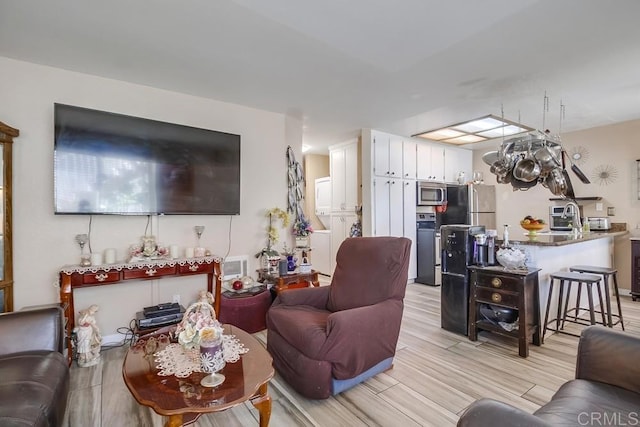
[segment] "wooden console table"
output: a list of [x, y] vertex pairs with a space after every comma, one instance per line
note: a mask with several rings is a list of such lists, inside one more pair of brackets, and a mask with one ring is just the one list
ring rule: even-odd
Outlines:
[[[73, 290], [77, 288], [111, 285], [130, 280], [154, 280], [164, 277], [187, 276], [201, 274], [207, 274], [207, 290], [214, 295], [214, 306], [216, 313], [220, 313], [221, 289], [221, 258], [216, 256], [209, 256], [200, 258], [155, 260], [131, 263], [122, 263], [107, 265], [82, 267], [77, 265], [65, 266], [59, 271], [60, 289], [60, 301], [67, 319], [65, 329], [67, 344], [67, 357], [70, 365], [72, 360], [72, 351], [71, 334], [75, 326], [75, 309], [73, 299]], [[213, 287], [215, 275], [215, 289]]]

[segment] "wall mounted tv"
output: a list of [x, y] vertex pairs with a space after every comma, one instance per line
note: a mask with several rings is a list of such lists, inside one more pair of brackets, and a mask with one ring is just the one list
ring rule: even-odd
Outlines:
[[54, 112], [55, 129], [54, 154], [54, 201], [56, 214], [115, 214], [128, 215], [195, 214], [229, 215], [240, 214], [240, 135], [231, 134], [55, 103]]

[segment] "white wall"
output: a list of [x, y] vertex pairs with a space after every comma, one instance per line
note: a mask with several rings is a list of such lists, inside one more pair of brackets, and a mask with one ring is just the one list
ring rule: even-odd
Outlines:
[[[297, 153], [301, 152], [301, 122], [284, 115], [143, 86], [22, 62], [0, 57], [0, 95], [0, 120], [21, 131], [14, 145], [13, 181], [14, 301], [15, 308], [58, 301], [57, 274], [62, 265], [78, 263], [79, 250], [73, 236], [88, 231], [89, 216], [53, 215], [53, 104], [57, 102], [232, 133], [241, 134], [241, 214], [237, 216], [175, 216], [153, 217], [153, 231], [160, 243], [194, 247], [195, 241], [194, 225], [206, 225], [201, 241], [217, 255], [250, 255], [250, 271], [255, 272], [257, 260], [252, 256], [265, 245], [267, 221], [263, 211], [272, 207], [286, 208], [286, 146], [291, 145]], [[82, 289], [75, 292], [76, 311], [94, 303], [101, 307], [96, 317], [104, 335], [113, 334], [119, 326], [127, 326], [142, 307], [161, 302], [170, 301], [173, 294], [180, 294], [183, 305], [187, 305], [206, 284], [204, 275], [190, 278], [175, 278], [137, 282]], [[147, 217], [94, 216], [91, 235], [94, 252], [110, 247], [116, 248], [120, 259], [124, 258], [126, 248], [144, 234]]]

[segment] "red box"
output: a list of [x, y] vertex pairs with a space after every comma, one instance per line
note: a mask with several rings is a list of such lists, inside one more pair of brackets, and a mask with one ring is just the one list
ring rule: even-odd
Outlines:
[[247, 296], [234, 295], [232, 297], [221, 295], [221, 304], [220, 313], [218, 319], [221, 323], [234, 325], [250, 333], [254, 333], [266, 329], [266, 313], [272, 302], [271, 291], [265, 290], [255, 295]]

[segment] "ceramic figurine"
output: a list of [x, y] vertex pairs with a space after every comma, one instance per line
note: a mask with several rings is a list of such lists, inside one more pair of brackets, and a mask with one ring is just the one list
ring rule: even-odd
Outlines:
[[75, 329], [77, 340], [78, 365], [81, 367], [87, 367], [96, 365], [100, 359], [100, 354], [102, 338], [98, 327], [97, 327], [94, 315], [98, 310], [98, 306], [94, 304], [87, 309], [79, 311], [78, 325]]

